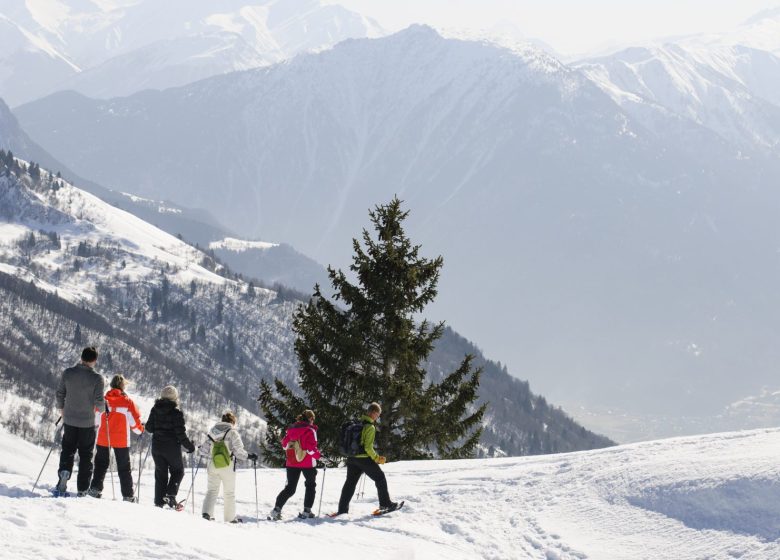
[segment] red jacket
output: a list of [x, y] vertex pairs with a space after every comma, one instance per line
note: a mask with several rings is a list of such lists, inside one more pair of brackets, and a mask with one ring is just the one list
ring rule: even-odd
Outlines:
[[[130, 446], [130, 431], [139, 434], [143, 433], [144, 429], [139, 412], [135, 404], [125, 393], [118, 389], [110, 389], [105, 396], [108, 413], [104, 410], [99, 412], [99, 427], [97, 441], [97, 445], [109, 448], [109, 440], [111, 448], [126, 448]], [[109, 429], [107, 434], [107, 425]]]
[[[320, 453], [317, 447], [317, 436], [316, 434], [318, 427], [305, 421], [297, 422], [288, 428], [285, 436], [282, 441], [282, 447], [285, 448], [287, 457], [286, 466], [296, 468], [316, 468], [316, 459], [321, 457]], [[302, 449], [306, 451], [306, 455], [301, 462], [296, 461], [295, 453], [292, 447], [288, 448], [288, 444], [296, 440], [298, 440]]]

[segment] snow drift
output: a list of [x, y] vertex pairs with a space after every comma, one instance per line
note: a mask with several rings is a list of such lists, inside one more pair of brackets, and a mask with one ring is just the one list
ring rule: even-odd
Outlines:
[[[29, 490], [47, 452], [0, 430], [0, 531], [4, 546], [2, 556], [27, 559], [96, 557], [114, 553], [140, 558], [287, 557], [291, 546], [319, 558], [428, 559], [550, 559], [731, 558], [754, 559], [780, 558], [780, 494], [778, 456], [780, 452], [780, 430], [770, 429], [664, 440], [588, 452], [528, 458], [405, 462], [386, 465], [392, 498], [407, 500], [403, 511], [377, 519], [369, 516], [376, 499], [374, 488], [367, 484], [365, 498], [354, 500], [348, 518], [299, 521], [292, 518], [302, 502], [302, 488], [287, 504], [282, 522], [255, 521], [253, 470], [241, 469], [238, 476], [238, 510], [246, 522], [241, 527], [201, 520], [200, 512], [206, 481], [202, 470], [196, 480], [196, 516], [188, 509], [182, 513], [157, 510], [151, 505], [152, 477], [151, 461], [146, 467], [139, 506], [111, 500], [108, 485], [102, 501], [86, 498], [54, 499]], [[285, 479], [283, 470], [263, 469], [258, 472], [260, 514], [263, 519]], [[335, 509], [345, 469], [330, 469], [325, 478], [323, 512]], [[50, 485], [55, 477], [55, 452], [42, 479]], [[188, 470], [180, 498], [191, 484]], [[322, 472], [317, 481], [322, 489]]]

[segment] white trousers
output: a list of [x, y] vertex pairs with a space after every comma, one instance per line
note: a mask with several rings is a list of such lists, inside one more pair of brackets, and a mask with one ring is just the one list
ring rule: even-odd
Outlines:
[[223, 497], [224, 503], [224, 520], [227, 522], [233, 521], [236, 516], [235, 495], [235, 488], [236, 474], [233, 468], [233, 464], [223, 468], [216, 468], [211, 460], [209, 460], [208, 471], [208, 489], [203, 504], [202, 512], [207, 514], [214, 519], [214, 511], [221, 484], [223, 487], [224, 493]]

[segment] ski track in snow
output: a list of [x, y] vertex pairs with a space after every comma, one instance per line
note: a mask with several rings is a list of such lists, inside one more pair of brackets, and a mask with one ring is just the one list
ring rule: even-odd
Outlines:
[[[196, 481], [196, 516], [191, 515], [191, 501], [183, 513], [160, 510], [152, 507], [153, 471], [151, 460], [145, 467], [140, 506], [112, 500], [108, 475], [103, 499], [43, 497], [47, 492], [29, 490], [47, 452], [0, 430], [0, 558], [68, 560], [118, 555], [133, 558], [204, 558], [289, 556], [291, 544], [307, 556], [324, 558], [425, 559], [659, 559], [780, 559], [780, 430], [757, 430], [642, 443], [596, 451], [549, 456], [481, 460], [401, 462], [385, 466], [392, 496], [407, 501], [402, 511], [378, 518], [369, 515], [377, 502], [373, 483], [367, 481], [364, 498], [353, 500], [350, 516], [299, 521], [294, 517], [302, 504], [303, 484], [284, 509], [284, 520], [275, 523], [264, 520], [284, 482], [283, 469], [258, 469], [261, 521], [256, 520], [252, 469], [238, 471], [238, 511], [246, 523], [237, 526], [199, 519], [207, 479], [201, 471]], [[344, 476], [344, 469], [328, 469], [322, 513], [335, 509]], [[56, 451], [41, 478], [46, 489], [56, 477]], [[181, 500], [191, 483], [188, 469], [179, 496]], [[215, 513], [221, 519], [221, 499]]]

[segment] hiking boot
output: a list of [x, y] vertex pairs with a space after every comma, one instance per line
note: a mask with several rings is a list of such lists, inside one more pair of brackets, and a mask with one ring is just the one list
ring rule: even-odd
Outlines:
[[176, 509], [178, 505], [178, 503], [175, 496], [173, 495], [166, 495], [163, 499], [164, 504], [174, 509]]
[[67, 483], [70, 477], [70, 472], [66, 470], [61, 470], [58, 474], [59, 479], [55, 489], [58, 494], [65, 494], [67, 489]]
[[102, 495], [101, 491], [93, 487], [91, 487], [87, 492], [87, 494], [91, 497], [95, 498], [100, 499]]
[[238, 517], [229, 522], [232, 524], [238, 524], [243, 523], [243, 521], [242, 519]]
[[273, 521], [277, 521], [281, 519], [281, 510], [276, 508], [275, 508], [267, 515], [267, 520]]
[[82, 491], [78, 491], [77, 493], [77, 497], [87, 497], [89, 494], [90, 493], [86, 490]]
[[203, 514], [202, 512], [202, 518], [209, 521], [213, 521], [215, 519], [209, 515], [210, 514], [204, 512]]
[[124, 498], [123, 496], [123, 501], [133, 503], [137, 503], [137, 498], [133, 496], [125, 496]]
[[307, 519], [316, 518], [315, 514], [311, 511], [311, 508], [304, 508], [304, 511], [303, 511], [298, 514], [298, 518], [301, 519]]

